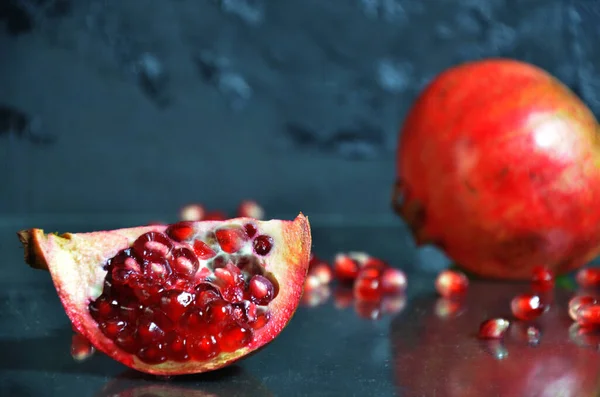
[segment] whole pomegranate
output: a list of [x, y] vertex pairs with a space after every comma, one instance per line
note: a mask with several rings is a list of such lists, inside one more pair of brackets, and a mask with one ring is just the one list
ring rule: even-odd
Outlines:
[[508, 59], [489, 59], [460, 65], [445, 71], [435, 78], [418, 98], [409, 113], [402, 128], [397, 153], [397, 176], [393, 196], [394, 208], [410, 226], [418, 244], [431, 243], [440, 247], [462, 268], [484, 277], [512, 279], [529, 279], [534, 266], [544, 264], [559, 275], [579, 267], [600, 253], [600, 128], [592, 113], [574, 93], [546, 72], [530, 64]]

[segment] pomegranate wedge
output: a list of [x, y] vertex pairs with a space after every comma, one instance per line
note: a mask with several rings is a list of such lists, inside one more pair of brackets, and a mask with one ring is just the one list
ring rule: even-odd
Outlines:
[[199, 373], [223, 367], [245, 356], [273, 340], [287, 324], [299, 304], [310, 258], [311, 234], [308, 219], [301, 214], [293, 221], [260, 221], [249, 218], [239, 218], [222, 221], [181, 222], [171, 225], [158, 225], [88, 233], [45, 234], [40, 228], [17, 232], [25, 250], [25, 261], [33, 267], [49, 270], [61, 301], [74, 327], [99, 350], [127, 366], [143, 372], [164, 375]]

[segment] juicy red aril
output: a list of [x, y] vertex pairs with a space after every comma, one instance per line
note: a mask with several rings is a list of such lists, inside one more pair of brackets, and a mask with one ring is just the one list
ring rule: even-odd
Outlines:
[[381, 276], [382, 270], [381, 268], [377, 266], [373, 266], [369, 265], [370, 266], [365, 266], [359, 269], [359, 270], [357, 278], [364, 277], [366, 277], [377, 278]]
[[256, 321], [257, 317], [258, 309], [256, 304], [248, 301], [243, 301], [245, 302], [236, 303], [232, 305], [233, 309], [233, 317], [236, 321], [250, 324]]
[[267, 278], [260, 275], [256, 275], [250, 280], [249, 285], [250, 299], [255, 303], [259, 305], [267, 305], [274, 297], [275, 293], [275, 289], [272, 282]]
[[388, 268], [383, 271], [380, 277], [381, 279], [381, 288], [384, 294], [396, 294], [405, 291], [407, 286], [407, 279], [405, 273], [399, 269], [393, 268]]
[[75, 361], [82, 361], [90, 357], [94, 352], [94, 348], [88, 340], [79, 333], [75, 333], [72, 338], [71, 349], [71, 355]]
[[576, 275], [576, 280], [580, 287], [585, 288], [593, 288], [600, 287], [600, 267], [588, 267], [579, 270]]
[[158, 364], [166, 361], [168, 357], [167, 356], [167, 352], [164, 345], [160, 343], [154, 344], [147, 347], [142, 348], [137, 354], [138, 358], [148, 364]]
[[464, 294], [467, 290], [468, 286], [468, 280], [466, 276], [461, 272], [452, 270], [446, 270], [439, 273], [437, 277], [435, 283], [435, 287], [437, 291], [441, 296], [446, 297], [451, 297]]
[[150, 319], [143, 318], [138, 322], [137, 331], [137, 335], [140, 340], [142, 344], [150, 344], [164, 338], [165, 333], [164, 330], [160, 328], [157, 323]]
[[478, 336], [481, 339], [499, 339], [503, 337], [510, 326], [510, 322], [508, 320], [501, 318], [493, 318], [485, 321], [481, 324], [479, 329]]
[[241, 227], [229, 227], [216, 230], [215, 235], [218, 242], [222, 250], [228, 253], [232, 254], [238, 252], [243, 246], [247, 238], [246, 234]]
[[207, 360], [216, 356], [220, 352], [219, 349], [216, 338], [212, 335], [192, 336], [188, 342], [188, 351], [191, 357], [195, 359], [200, 361]]
[[170, 290], [163, 293], [160, 302], [160, 309], [173, 321], [177, 321], [193, 303], [195, 298], [191, 293], [177, 290]]
[[140, 236], [133, 244], [133, 250], [144, 259], [151, 255], [166, 258], [169, 256], [173, 248], [173, 245], [170, 239], [164, 234], [157, 232], [149, 232]]
[[175, 361], [185, 361], [189, 359], [189, 356], [187, 348], [187, 341], [185, 337], [181, 336], [174, 332], [171, 332], [166, 336], [165, 341], [166, 348], [169, 358]]
[[372, 257], [367, 257], [365, 261], [364, 260], [363, 268], [369, 267], [378, 269], [383, 270], [390, 266], [384, 261], [380, 259]]
[[206, 243], [200, 240], [195, 240], [193, 244], [194, 253], [196, 254], [199, 259], [206, 260], [214, 257], [216, 254]]
[[371, 277], [367, 276], [357, 278], [354, 285], [354, 294], [357, 299], [365, 301], [380, 301], [382, 294], [380, 282], [379, 277]]
[[231, 317], [232, 309], [231, 304], [221, 300], [217, 301], [213, 301], [208, 304], [206, 314], [207, 318], [207, 322], [212, 325], [217, 326], [221, 325], [227, 321]]
[[535, 319], [544, 313], [549, 307], [543, 302], [539, 296], [532, 294], [522, 294], [513, 298], [511, 302], [511, 310], [514, 316], [519, 320], [528, 321]]
[[115, 319], [110, 319], [100, 324], [100, 329], [103, 334], [109, 338], [114, 339], [122, 331], [126, 328], [127, 324], [126, 322], [121, 320]]
[[576, 312], [576, 320], [579, 325], [585, 327], [595, 327], [600, 326], [600, 304], [588, 304], [579, 307]]
[[99, 321], [113, 317], [117, 313], [118, 303], [116, 300], [112, 300], [102, 294], [98, 299], [90, 303], [89, 307], [90, 313], [95, 320]]
[[257, 308], [256, 319], [251, 325], [253, 329], [257, 330], [263, 327], [267, 324], [270, 319], [271, 315], [269, 310], [265, 308]]
[[272, 237], [265, 235], [259, 235], [254, 239], [253, 244], [254, 252], [259, 255], [264, 256], [268, 254], [271, 250], [273, 246], [273, 241]]
[[532, 288], [536, 291], [548, 291], [554, 288], [555, 281], [553, 272], [546, 266], [537, 266], [533, 268], [532, 277]]
[[184, 329], [188, 333], [192, 335], [202, 331], [206, 329], [207, 324], [207, 320], [205, 310], [201, 308], [192, 308], [185, 313], [182, 317], [181, 324]]
[[568, 304], [569, 316], [575, 321], [577, 321], [577, 310], [581, 307], [587, 305], [593, 304], [597, 304], [598, 302], [594, 297], [590, 296], [575, 296], [570, 300]]
[[199, 263], [198, 259], [194, 253], [189, 248], [181, 247], [174, 250], [173, 251], [172, 270], [176, 273], [189, 278], [196, 274], [199, 268]]
[[237, 324], [235, 324], [228, 327], [222, 332], [222, 336], [220, 340], [220, 346], [223, 352], [232, 352], [237, 350], [247, 345], [251, 340], [253, 335], [251, 329]]
[[193, 222], [184, 221], [183, 222], [179, 222], [169, 226], [165, 232], [170, 238], [176, 241], [180, 242], [188, 240], [193, 236], [194, 233]]
[[244, 230], [246, 234], [249, 238], [252, 238], [256, 235], [257, 231], [257, 227], [250, 223], [244, 225]]
[[359, 264], [354, 260], [348, 256], [344, 254], [337, 254], [334, 260], [334, 272], [336, 276], [340, 281], [345, 282], [350, 282], [354, 280], [357, 276], [359, 271]]

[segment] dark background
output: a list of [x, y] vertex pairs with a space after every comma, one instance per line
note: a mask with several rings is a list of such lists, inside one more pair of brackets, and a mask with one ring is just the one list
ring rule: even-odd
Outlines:
[[398, 129], [411, 102], [428, 81], [440, 71], [459, 62], [491, 56], [506, 56], [529, 61], [550, 71], [575, 90], [598, 115], [600, 111], [600, 10], [595, 0], [282, 0], [0, 0], [0, 104], [21, 111], [23, 119], [5, 111], [0, 117], [0, 214], [22, 214], [157, 213], [174, 214], [186, 202], [203, 202], [209, 207], [232, 211], [242, 198], [254, 198], [266, 207], [268, 214], [293, 216], [300, 210], [313, 216], [334, 214], [344, 218], [392, 218], [389, 204]]

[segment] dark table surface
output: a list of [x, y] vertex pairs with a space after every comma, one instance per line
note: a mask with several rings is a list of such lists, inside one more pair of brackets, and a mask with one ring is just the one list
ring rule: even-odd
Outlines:
[[[409, 284], [404, 308], [395, 314], [381, 314], [377, 320], [369, 319], [377, 310], [344, 301], [344, 290], [331, 287], [329, 299], [313, 307], [301, 306], [289, 325], [274, 342], [257, 354], [229, 368], [206, 374], [162, 379], [137, 373], [99, 354], [83, 362], [75, 362], [70, 355], [72, 330], [47, 273], [28, 268], [24, 263], [15, 231], [32, 226], [71, 232], [101, 230], [146, 223], [139, 217], [122, 218], [109, 216], [83, 217], [72, 216], [58, 220], [51, 217], [14, 218], [0, 221], [0, 247], [4, 253], [0, 297], [0, 396], [158, 397], [165, 396], [197, 397], [204, 396], [443, 396], [580, 397], [600, 395], [600, 338], [595, 335], [575, 335], [567, 310], [567, 302], [574, 292], [563, 288], [556, 291], [552, 308], [534, 324], [541, 330], [541, 342], [535, 347], [527, 342], [525, 324], [513, 323], [504, 343], [483, 343], [474, 337], [481, 321], [489, 317], [508, 316], [510, 299], [517, 293], [527, 291], [527, 284], [473, 281], [465, 299], [459, 306], [437, 298], [432, 287], [436, 271], [447, 264], [436, 252], [416, 250], [403, 226], [393, 221], [353, 222], [325, 220], [313, 222], [314, 252], [328, 259], [337, 251], [365, 250], [407, 271]], [[404, 302], [396, 300], [396, 311]]]

